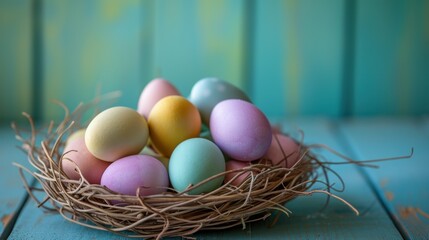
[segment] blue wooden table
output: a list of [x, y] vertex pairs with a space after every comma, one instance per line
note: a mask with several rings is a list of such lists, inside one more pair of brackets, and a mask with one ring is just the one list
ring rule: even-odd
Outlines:
[[[429, 174], [427, 174], [429, 165], [429, 118], [371, 118], [369, 119], [338, 120], [320, 119], [301, 119], [280, 121], [284, 131], [293, 132], [298, 128], [304, 130], [306, 143], [323, 143], [355, 159], [370, 159], [409, 154], [411, 148], [414, 147], [414, 156], [410, 159], [389, 161], [378, 163], [380, 169], [359, 168], [353, 165], [332, 165], [333, 169], [343, 177], [346, 187], [345, 192], [337, 193], [360, 211], [359, 217], [341, 202], [331, 199], [329, 206], [322, 211], [321, 209], [326, 199], [322, 194], [298, 198], [285, 205], [293, 212], [289, 217], [281, 216], [276, 225], [268, 228], [269, 221], [249, 224], [246, 229], [237, 228], [216, 232], [201, 232], [194, 236], [203, 239], [359, 239], [429, 239]], [[27, 195], [22, 185], [17, 168], [13, 166], [12, 162], [26, 163], [26, 156], [15, 147], [19, 143], [14, 138], [13, 130], [3, 124], [0, 129], [0, 231], [2, 238], [17, 239], [122, 239], [122, 237], [105, 232], [89, 229], [70, 223], [57, 214], [47, 213], [38, 208], [33, 200], [26, 201]], [[325, 150], [318, 153], [333, 161], [340, 160]]]

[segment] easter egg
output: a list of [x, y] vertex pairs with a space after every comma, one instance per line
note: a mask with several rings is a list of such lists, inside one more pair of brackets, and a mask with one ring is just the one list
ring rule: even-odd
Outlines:
[[[239, 186], [244, 182], [247, 177], [250, 173], [251, 172], [241, 172], [237, 171], [239, 172], [235, 172], [227, 173], [225, 176], [224, 183], [229, 183], [227, 182], [231, 181], [230, 184], [238, 187]], [[227, 162], [226, 163], [226, 171], [235, 170], [240, 170], [246, 167], [250, 166], [250, 162], [245, 162], [239, 161], [231, 160]], [[231, 180], [236, 176], [237, 176], [232, 182]]]
[[64, 145], [68, 145], [71, 142], [76, 139], [78, 139], [82, 137], [84, 137], [86, 130], [87, 129], [79, 129], [75, 131], [70, 134], [66, 141], [66, 144]]
[[85, 133], [85, 142], [88, 149], [95, 157], [105, 161], [112, 162], [125, 156], [139, 153], [145, 146], [148, 140], [148, 127], [145, 118], [131, 108], [123, 107], [112, 107], [98, 114], [89, 124]]
[[[206, 139], [200, 138], [192, 138], [180, 143], [176, 148], [171, 156], [169, 164], [169, 175], [172, 186], [179, 192], [184, 191], [190, 184], [194, 185], [210, 177], [225, 171], [225, 162], [221, 150], [212, 142]], [[223, 183], [223, 176], [214, 179], [188, 192], [190, 194], [197, 195], [195, 194], [206, 193], [216, 189]]]
[[146, 146], [140, 153], [140, 154], [152, 156], [153, 157], [160, 161], [166, 168], [168, 171], [168, 168], [169, 158], [163, 156], [157, 153], [152, 149], [150, 147]]
[[160, 78], [156, 78], [149, 82], [145, 87], [141, 93], [138, 103], [138, 109], [137, 111], [147, 119], [151, 110], [156, 103], [161, 99], [167, 96], [174, 95], [180, 95], [179, 91], [168, 81], [164, 79]]
[[246, 94], [241, 90], [235, 86], [225, 81], [213, 77], [209, 77], [200, 80], [193, 86], [190, 94], [189, 99], [198, 109], [200, 113], [203, 123], [209, 126], [210, 117], [212, 110], [216, 104], [224, 100], [229, 99], [241, 99], [246, 101], [250, 101]]
[[80, 135], [68, 140], [64, 150], [65, 155], [62, 161], [62, 168], [65, 174], [71, 179], [75, 180], [79, 180], [80, 178], [77, 168], [79, 169], [83, 177], [91, 184], [100, 184], [101, 177], [103, 173], [110, 163], [101, 160], [92, 155], [88, 150], [85, 144], [85, 140], [83, 135]]
[[267, 151], [271, 143], [272, 137], [272, 133], [269, 121], [266, 117], [257, 107], [250, 103], [239, 99], [231, 99], [229, 100], [225, 100], [217, 104], [213, 110], [211, 115], [210, 124], [211, 134], [215, 143], [220, 147], [220, 149], [233, 159], [243, 161], [252, 161], [261, 158]]
[[283, 167], [291, 168], [300, 158], [300, 146], [291, 138], [287, 136], [278, 133], [274, 133], [272, 137], [272, 141], [270, 146], [265, 156], [266, 159], [270, 160], [273, 165], [279, 165]]
[[165, 156], [169, 157], [177, 145], [187, 139], [199, 136], [201, 125], [201, 121], [199, 113], [196, 107], [186, 99], [180, 96], [169, 96], [160, 100], [153, 108], [149, 116], [148, 123], [151, 141], [156, 150]]
[[101, 185], [105, 186], [115, 192], [126, 195], [136, 195], [138, 189], [140, 188], [140, 195], [145, 196], [163, 193], [167, 190], [169, 183], [167, 171], [161, 162], [153, 157], [144, 155], [132, 155], [120, 159], [112, 163], [105, 171], [101, 179]]

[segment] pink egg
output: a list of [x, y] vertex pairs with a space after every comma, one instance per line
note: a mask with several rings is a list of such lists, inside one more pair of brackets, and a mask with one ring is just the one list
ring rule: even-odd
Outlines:
[[257, 107], [250, 103], [239, 99], [228, 99], [217, 104], [212, 111], [210, 119], [210, 130], [214, 141], [221, 149], [224, 152], [232, 158], [241, 161], [252, 161], [261, 158], [267, 151], [271, 143], [272, 137], [272, 132], [270, 124], [266, 117]]
[[[85, 140], [83, 135], [78, 137], [77, 137], [69, 142], [64, 149], [64, 153], [68, 152], [65, 156], [62, 162], [62, 166], [63, 170], [67, 176], [71, 179], [76, 180], [80, 179], [80, 176], [76, 169], [76, 165], [77, 166], [86, 180], [92, 184], [99, 184], [101, 177], [103, 173], [110, 163], [101, 160], [93, 156], [88, 150], [85, 144]], [[75, 151], [67, 152], [71, 150], [77, 150]]]
[[[225, 175], [224, 183], [226, 183], [228, 182], [237, 175], [239, 175], [237, 178], [230, 183], [231, 185], [238, 186], [245, 181], [246, 177], [251, 173], [247, 172], [241, 174], [241, 172], [232, 172], [234, 173], [229, 173]], [[235, 170], [239, 170], [244, 168], [250, 166], [250, 162], [245, 162], [239, 161], [231, 160], [227, 162], [226, 163], [226, 171]]]
[[105, 186], [111, 190], [124, 195], [136, 195], [138, 187], [140, 190], [140, 196], [146, 196], [155, 194], [159, 194], [166, 191], [169, 185], [169, 181], [167, 171], [163, 164], [158, 160], [151, 156], [143, 155], [132, 155], [120, 159], [112, 163], [105, 171], [101, 179], [101, 185]]
[[287, 136], [278, 133], [274, 133], [272, 137], [272, 141], [270, 147], [266, 153], [265, 158], [269, 159], [274, 165], [279, 165], [279, 164], [283, 167], [291, 168], [299, 159], [301, 155], [300, 154], [300, 146], [291, 138]]
[[169, 82], [167, 80], [160, 78], [156, 78], [149, 82], [143, 90], [140, 96], [138, 104], [138, 112], [142, 115], [147, 119], [152, 108], [158, 101], [167, 96], [174, 95], [180, 95], [179, 91]]

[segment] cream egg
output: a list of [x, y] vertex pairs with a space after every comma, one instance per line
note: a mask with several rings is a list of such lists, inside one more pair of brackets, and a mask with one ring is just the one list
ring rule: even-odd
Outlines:
[[85, 142], [88, 149], [95, 157], [108, 162], [112, 162], [125, 156], [139, 153], [147, 143], [149, 135], [147, 123], [144, 117], [131, 108], [123, 107], [112, 107], [98, 114], [89, 124], [85, 133]]

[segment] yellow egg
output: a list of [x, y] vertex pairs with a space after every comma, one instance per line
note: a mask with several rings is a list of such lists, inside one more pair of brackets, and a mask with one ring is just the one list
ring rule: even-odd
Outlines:
[[199, 136], [201, 125], [201, 120], [199, 112], [197, 108], [185, 98], [180, 96], [168, 96], [157, 102], [152, 109], [149, 115], [148, 121], [150, 136], [153, 145], [159, 152], [165, 156], [170, 157], [176, 146], [185, 140]]
[[96, 157], [105, 161], [112, 162], [126, 156], [137, 154], [143, 149], [147, 142], [149, 136], [147, 123], [144, 117], [134, 110], [126, 107], [112, 107], [98, 114], [89, 124], [85, 133], [85, 143], [89, 151]]

